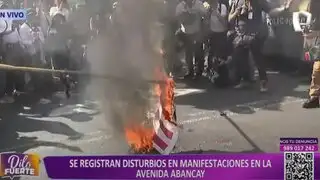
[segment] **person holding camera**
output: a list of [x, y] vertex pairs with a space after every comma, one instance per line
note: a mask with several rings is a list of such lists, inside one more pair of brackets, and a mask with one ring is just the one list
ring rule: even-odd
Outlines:
[[280, 7], [272, 9], [267, 1], [268, 0], [234, 0], [232, 3], [230, 12], [229, 17], [229, 22], [235, 23], [235, 28], [236, 34], [233, 43], [234, 47], [233, 58], [236, 64], [236, 71], [238, 84], [235, 88], [241, 88], [248, 85], [251, 81], [251, 77], [249, 61], [249, 52], [251, 51], [256, 66], [258, 70], [260, 81], [260, 92], [267, 92], [267, 83], [268, 79], [267, 77], [266, 68], [264, 64], [264, 58], [262, 53], [262, 49], [265, 41], [268, 36], [268, 30], [263, 22], [262, 15], [263, 11], [271, 16], [275, 16], [287, 10], [292, 4], [293, 0], [286, 0], [284, 4]]
[[[313, 63], [312, 79], [309, 91], [309, 99], [305, 102], [303, 104], [303, 108], [309, 109], [310, 108], [318, 108], [320, 107], [319, 103], [320, 89], [320, 38], [320, 13], [318, 9], [320, 6], [320, 1], [318, 0], [311, 0], [307, 11], [312, 14], [312, 20], [310, 26], [311, 27], [305, 27], [303, 34], [304, 34], [305, 40], [306, 41], [310, 41], [309, 47], [305, 47], [305, 56], [306, 60], [312, 61]], [[297, 23], [299, 23], [299, 19], [296, 19]], [[308, 42], [305, 42], [305, 46], [306, 44]]]

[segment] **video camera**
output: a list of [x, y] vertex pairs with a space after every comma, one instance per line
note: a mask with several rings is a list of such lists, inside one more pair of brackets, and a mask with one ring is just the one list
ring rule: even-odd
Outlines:
[[295, 31], [298, 32], [302, 32], [303, 34], [307, 34], [311, 32], [312, 26], [313, 25], [312, 18], [312, 14], [306, 11], [301, 11], [299, 12], [294, 12], [293, 15], [293, 26]]

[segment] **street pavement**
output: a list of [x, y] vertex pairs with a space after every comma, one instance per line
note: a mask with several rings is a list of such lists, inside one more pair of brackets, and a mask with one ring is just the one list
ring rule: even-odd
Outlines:
[[[270, 72], [270, 92], [265, 94], [258, 93], [258, 86], [246, 90], [224, 89], [217, 89], [203, 80], [197, 83], [177, 81], [176, 97], [178, 121], [181, 126], [180, 138], [174, 153], [217, 153], [240, 152], [279, 152], [279, 137], [320, 137], [319, 129], [320, 125], [320, 109], [307, 110], [302, 109], [301, 105], [307, 94], [308, 82], [304, 79], [274, 72]], [[82, 94], [74, 94], [70, 100], [66, 99], [63, 93], [57, 93], [48, 100], [36, 98], [32, 95], [20, 95], [18, 103], [10, 105], [4, 104], [0, 105], [0, 152], [12, 152], [10, 151], [38, 153], [42, 156], [55, 155], [70, 155], [85, 154], [89, 155], [106, 154], [125, 154], [129, 151], [120, 138], [113, 135], [112, 128], [106, 121], [107, 116], [101, 108], [99, 99], [93, 97], [89, 98]]]

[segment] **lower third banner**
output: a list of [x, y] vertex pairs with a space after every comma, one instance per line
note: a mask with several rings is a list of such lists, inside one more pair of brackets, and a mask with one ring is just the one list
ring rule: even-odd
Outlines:
[[241, 180], [256, 179], [286, 179], [290, 180], [297, 179], [320, 179], [320, 155], [312, 152], [287, 152], [283, 154], [227, 154], [205, 155], [184, 155], [152, 156], [84, 156], [62, 157], [48, 157], [44, 158], [45, 167], [49, 178], [56, 179], [183, 179], [181, 178], [194, 179], [226, 180], [233, 179]]

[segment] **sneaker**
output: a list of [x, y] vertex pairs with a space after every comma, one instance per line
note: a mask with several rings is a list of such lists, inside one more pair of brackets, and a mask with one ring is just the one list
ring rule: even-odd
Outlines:
[[0, 99], [0, 103], [3, 104], [11, 104], [15, 102], [15, 99], [11, 96], [5, 95], [4, 97]]
[[267, 92], [268, 90], [267, 86], [267, 82], [265, 81], [261, 81], [260, 86], [260, 92], [263, 93]]
[[319, 102], [319, 98], [311, 98], [309, 99], [305, 102], [304, 102], [302, 107], [307, 109], [318, 108], [320, 107]]

